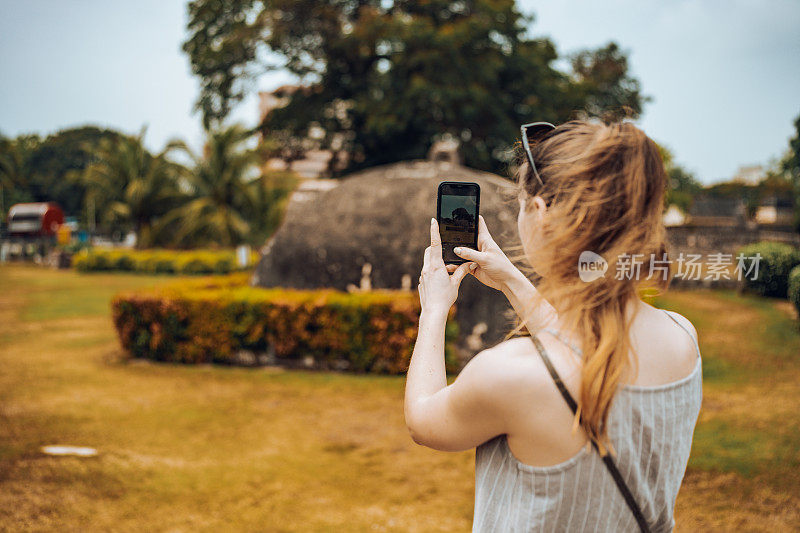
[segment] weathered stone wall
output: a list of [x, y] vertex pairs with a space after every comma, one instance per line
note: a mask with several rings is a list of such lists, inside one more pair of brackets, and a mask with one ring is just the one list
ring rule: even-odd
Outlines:
[[[790, 228], [751, 224], [744, 224], [733, 226], [713, 226], [691, 225], [675, 226], [667, 228], [667, 236], [670, 246], [669, 251], [671, 260], [675, 260], [680, 253], [689, 254], [701, 254], [702, 262], [706, 262], [710, 254], [731, 254], [735, 263], [738, 252], [743, 246], [762, 241], [774, 241], [788, 243], [800, 247], [800, 235], [792, 232]], [[738, 287], [738, 280], [717, 279], [688, 280], [675, 278], [672, 283], [672, 287]]]

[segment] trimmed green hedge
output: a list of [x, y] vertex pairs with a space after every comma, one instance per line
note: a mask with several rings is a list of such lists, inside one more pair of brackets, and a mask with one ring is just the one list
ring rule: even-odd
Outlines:
[[799, 316], [800, 314], [800, 264], [792, 269], [788, 277], [788, 299], [794, 304]]
[[[256, 288], [242, 285], [242, 280], [228, 279], [178, 283], [161, 290], [119, 294], [112, 302], [113, 318], [122, 346], [132, 357], [182, 363], [209, 363], [236, 364], [241, 350], [259, 354], [271, 354], [277, 362], [296, 363], [313, 356], [313, 367], [325, 369], [332, 368], [363, 372], [397, 374], [406, 372], [416, 336], [420, 309], [417, 293], [394, 291], [379, 291], [352, 294], [329, 290], [308, 291]], [[445, 359], [449, 372], [457, 371], [457, 358], [448, 341]], [[449, 320], [447, 330], [447, 341], [454, 339], [458, 332], [455, 321]]]
[[787, 294], [789, 273], [795, 265], [800, 264], [800, 250], [788, 244], [773, 242], [761, 242], [743, 247], [739, 252], [748, 257], [752, 257], [759, 253], [761, 257], [759, 263], [757, 279], [750, 279], [750, 275], [745, 277], [745, 286], [757, 293], [764, 296], [786, 298]]
[[[96, 271], [131, 271], [147, 273], [181, 274], [194, 275], [224, 274], [237, 270], [235, 250], [191, 250], [183, 251], [154, 249], [148, 250], [113, 249], [92, 248], [79, 251], [73, 258], [73, 266], [79, 271], [85, 272]], [[250, 252], [249, 265], [255, 264], [258, 258], [257, 252]]]

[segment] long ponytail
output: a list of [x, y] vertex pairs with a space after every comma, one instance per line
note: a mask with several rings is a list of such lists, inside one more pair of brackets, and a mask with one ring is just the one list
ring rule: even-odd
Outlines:
[[[657, 145], [631, 123], [604, 124], [584, 121], [573, 121], [560, 126], [541, 143], [533, 147], [533, 154], [543, 185], [534, 179], [526, 165], [519, 178], [520, 194], [542, 197], [549, 206], [545, 226], [540, 229], [541, 240], [529, 260], [538, 277], [537, 288], [542, 298], [559, 303], [561, 326], [579, 339], [583, 354], [579, 406], [573, 427], [581, 426], [603, 454], [615, 452], [608, 438], [607, 422], [616, 392], [623, 381], [638, 373], [638, 358], [633, 357], [628, 334], [632, 306], [644, 286], [666, 289], [670, 278], [666, 257], [665, 232], [661, 218], [667, 179]], [[607, 263], [606, 275], [591, 281], [580, 280], [578, 268], [579, 257], [587, 251], [600, 255]], [[653, 271], [649, 267], [653, 259], [668, 269]]]

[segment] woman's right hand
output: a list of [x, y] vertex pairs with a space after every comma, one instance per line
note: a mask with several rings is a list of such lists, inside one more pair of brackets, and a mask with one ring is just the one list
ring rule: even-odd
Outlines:
[[[482, 216], [479, 216], [478, 227], [478, 250], [462, 247], [457, 247], [453, 250], [458, 256], [477, 265], [476, 270], [469, 272], [485, 285], [500, 291], [505, 291], [511, 281], [517, 276], [522, 275], [519, 271], [507, 257], [491, 236]], [[448, 265], [448, 270], [455, 270], [456, 265]]]

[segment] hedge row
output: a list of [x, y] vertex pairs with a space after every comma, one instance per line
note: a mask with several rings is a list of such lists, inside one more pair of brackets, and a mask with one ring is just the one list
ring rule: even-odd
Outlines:
[[794, 305], [797, 310], [799, 317], [800, 315], [800, 265], [793, 268], [788, 277], [788, 298]]
[[[186, 274], [225, 274], [238, 269], [234, 250], [193, 250], [183, 251], [151, 249], [152, 250], [106, 249], [93, 248], [81, 250], [73, 258], [73, 266], [80, 271], [131, 271], [147, 273]], [[249, 265], [254, 264], [258, 258], [257, 252], [250, 252]]]
[[[112, 302], [113, 318], [122, 346], [132, 357], [183, 363], [240, 364], [242, 350], [293, 366], [312, 357], [314, 367], [344, 369], [352, 371], [397, 374], [407, 370], [416, 335], [420, 308], [417, 294], [408, 292], [384, 291], [351, 294], [330, 290], [309, 291], [255, 288], [224, 280], [180, 284], [156, 291], [120, 294]], [[457, 361], [450, 342], [457, 334], [457, 325], [450, 319], [447, 329], [446, 363], [449, 371], [457, 371]]]
[[753, 257], [759, 254], [758, 275], [755, 280], [746, 275], [745, 285], [754, 292], [763, 296], [786, 298], [788, 294], [788, 284], [789, 274], [793, 267], [800, 264], [800, 250], [788, 244], [773, 242], [761, 242], [743, 247], [739, 252], [748, 257]]

